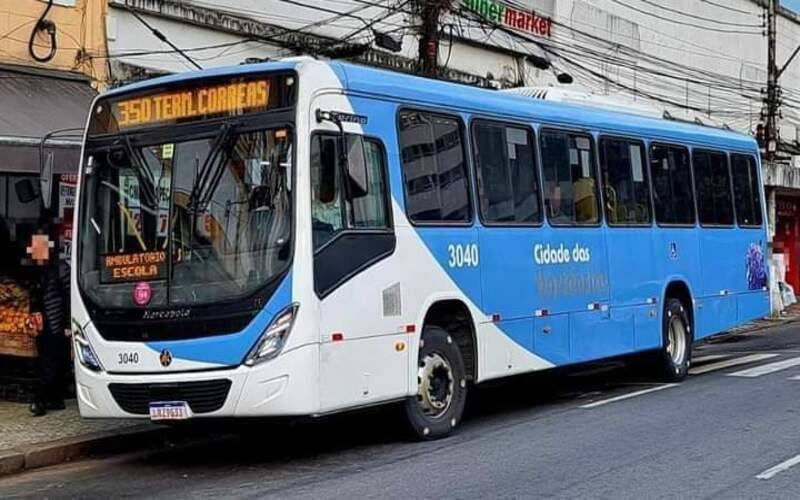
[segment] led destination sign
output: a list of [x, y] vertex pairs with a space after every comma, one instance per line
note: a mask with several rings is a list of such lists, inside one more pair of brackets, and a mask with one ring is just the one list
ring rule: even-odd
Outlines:
[[89, 136], [131, 131], [154, 126], [175, 125], [227, 117], [239, 117], [243, 115], [290, 108], [296, 103], [297, 78], [294, 74], [284, 72], [256, 75], [191, 79], [178, 84], [164, 85], [145, 91], [100, 99], [94, 107], [89, 126]]
[[101, 279], [104, 283], [150, 280], [166, 277], [166, 253], [162, 251], [152, 251], [150, 252], [106, 255], [102, 257]]
[[113, 104], [118, 125], [120, 129], [166, 121], [176, 121], [208, 115], [225, 114], [235, 114], [256, 108], [266, 108], [269, 101], [270, 83], [266, 79], [249, 82], [200, 87], [189, 90], [148, 96], [120, 101]]

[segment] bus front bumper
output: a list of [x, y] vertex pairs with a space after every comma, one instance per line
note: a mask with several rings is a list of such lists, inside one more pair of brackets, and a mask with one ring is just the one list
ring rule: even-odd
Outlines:
[[[159, 374], [115, 374], [92, 372], [75, 360], [77, 398], [81, 416], [85, 418], [149, 418], [148, 406], [150, 401], [178, 400], [187, 399], [190, 407], [220, 407], [212, 411], [192, 411], [193, 417], [277, 416], [310, 415], [319, 411], [315, 405], [317, 389], [318, 346], [312, 343], [283, 353], [274, 359], [252, 367], [242, 366], [225, 369]], [[219, 388], [226, 385], [229, 380], [230, 386], [227, 392]]]

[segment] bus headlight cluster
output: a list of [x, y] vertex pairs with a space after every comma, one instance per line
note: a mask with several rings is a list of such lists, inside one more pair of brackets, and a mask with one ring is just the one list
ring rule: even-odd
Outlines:
[[72, 336], [75, 348], [75, 354], [82, 365], [90, 370], [97, 372], [104, 371], [99, 359], [88, 340], [82, 327], [73, 318], [73, 329]]
[[289, 306], [276, 315], [259, 339], [245, 360], [246, 365], [251, 366], [273, 358], [277, 356], [283, 348], [290, 333], [296, 317], [299, 305], [295, 303]]

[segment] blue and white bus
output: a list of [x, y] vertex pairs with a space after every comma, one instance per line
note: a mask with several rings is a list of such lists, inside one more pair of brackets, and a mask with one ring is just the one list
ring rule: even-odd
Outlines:
[[460, 423], [469, 387], [491, 379], [633, 353], [644, 353], [667, 380], [682, 380], [690, 365], [692, 343], [770, 312], [765, 251], [767, 236], [758, 149], [752, 138], [724, 130], [462, 86], [341, 63], [302, 58], [169, 76], [135, 84], [100, 95], [91, 108], [82, 160], [73, 265], [72, 310], [78, 399], [83, 417], [172, 419], [239, 416], [316, 416], [377, 404], [401, 401], [412, 430], [423, 439], [447, 435]]

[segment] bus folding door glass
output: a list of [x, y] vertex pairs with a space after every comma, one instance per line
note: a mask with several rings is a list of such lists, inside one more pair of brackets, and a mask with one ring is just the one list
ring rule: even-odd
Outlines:
[[[319, 248], [332, 239], [335, 234], [344, 229], [385, 229], [389, 227], [385, 176], [384, 156], [382, 147], [378, 142], [351, 135], [347, 137], [348, 147], [352, 154], [362, 155], [366, 165], [366, 191], [348, 200], [344, 192], [342, 181], [344, 173], [338, 166], [339, 150], [339, 138], [334, 136], [317, 135], [312, 142], [311, 155], [312, 210], [312, 229], [315, 250]], [[352, 162], [357, 160], [349, 155]]]
[[726, 155], [718, 152], [702, 151], [696, 151], [693, 155], [693, 160], [700, 222], [704, 225], [732, 225], [734, 221], [730, 177]]
[[337, 167], [338, 149], [336, 137], [319, 135], [314, 138], [311, 147], [311, 174], [312, 196], [312, 227], [314, 247], [316, 249], [322, 246], [331, 239], [334, 235], [345, 227], [342, 195], [340, 187], [341, 182], [339, 169]]
[[653, 145], [651, 149], [650, 160], [656, 221], [660, 224], [694, 225], [695, 221], [694, 194], [693, 195], [688, 149], [680, 147]]
[[595, 224], [599, 222], [599, 217], [596, 176], [590, 136], [553, 130], [545, 130], [540, 135], [545, 194], [545, 210], [551, 225], [576, 225]]
[[401, 155], [406, 186], [407, 212], [411, 221], [424, 223], [459, 222], [470, 222], [468, 181], [460, 122], [456, 119], [422, 112], [407, 111], [400, 114], [400, 139]]
[[354, 227], [368, 229], [384, 229], [389, 227], [387, 215], [388, 210], [387, 203], [383, 147], [375, 140], [364, 140], [363, 144], [367, 178], [367, 191], [365, 195], [351, 200]]
[[741, 226], [761, 226], [762, 222], [762, 217], [758, 179], [756, 163], [752, 156], [733, 154], [731, 157], [731, 163], [733, 179], [734, 197], [736, 205], [736, 209], [737, 223]]
[[541, 222], [539, 194], [532, 137], [529, 131], [523, 128], [487, 122], [477, 122], [474, 127], [476, 163], [481, 213], [484, 220], [488, 223], [515, 223], [528, 224]]
[[605, 139], [600, 140], [600, 162], [605, 204], [605, 211], [608, 223], [614, 225], [638, 225], [650, 223], [650, 204], [649, 187], [645, 165], [644, 148], [641, 142], [617, 139]]

